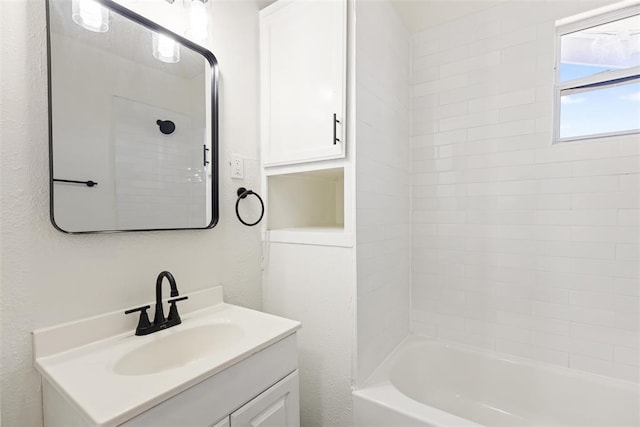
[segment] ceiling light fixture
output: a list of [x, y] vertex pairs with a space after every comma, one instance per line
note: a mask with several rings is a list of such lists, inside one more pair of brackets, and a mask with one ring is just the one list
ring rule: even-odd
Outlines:
[[193, 40], [198, 41], [205, 41], [208, 37], [208, 15], [206, 6], [207, 0], [184, 0], [187, 4], [188, 18], [186, 33], [187, 36]]
[[75, 23], [90, 31], [97, 32], [107, 32], [109, 29], [109, 11], [95, 0], [72, 0], [72, 18]]
[[180, 61], [180, 49], [178, 43], [170, 37], [166, 35], [153, 32], [152, 36], [153, 52], [153, 56], [160, 61], [167, 63], [176, 63]]

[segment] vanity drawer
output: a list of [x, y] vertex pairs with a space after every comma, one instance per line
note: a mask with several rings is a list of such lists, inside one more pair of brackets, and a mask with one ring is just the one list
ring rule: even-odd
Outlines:
[[292, 334], [284, 339], [186, 390], [121, 425], [126, 427], [193, 426], [203, 427], [212, 425], [243, 406], [297, 369], [297, 353], [296, 334]]

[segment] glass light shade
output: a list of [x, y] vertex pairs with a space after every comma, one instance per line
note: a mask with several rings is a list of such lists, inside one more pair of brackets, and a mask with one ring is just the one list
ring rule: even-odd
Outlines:
[[90, 31], [97, 32], [107, 32], [109, 29], [109, 11], [95, 0], [72, 0], [72, 18], [75, 23]]
[[152, 36], [153, 48], [153, 56], [160, 61], [167, 63], [177, 63], [180, 59], [180, 49], [178, 44], [172, 38], [165, 35], [156, 33], [154, 32]]
[[186, 35], [193, 40], [198, 41], [203, 41], [208, 39], [208, 14], [206, 6], [203, 0], [187, 0], [189, 3], [189, 10], [188, 14], [189, 18], [187, 25]]

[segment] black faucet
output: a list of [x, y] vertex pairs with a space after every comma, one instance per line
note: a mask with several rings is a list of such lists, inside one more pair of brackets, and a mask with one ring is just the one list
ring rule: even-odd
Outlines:
[[[156, 282], [156, 303], [154, 320], [154, 324], [160, 325], [166, 322], [164, 315], [162, 303], [162, 284], [165, 277], [168, 279], [170, 287], [170, 296], [175, 297], [179, 296], [176, 284], [175, 279], [171, 273], [167, 271], [162, 271], [158, 276]], [[175, 304], [172, 304], [173, 307]]]
[[[140, 311], [140, 317], [138, 325], [136, 329], [135, 335], [145, 335], [175, 326], [181, 323], [176, 304], [179, 301], [186, 300], [188, 296], [179, 297], [179, 293], [176, 284], [175, 279], [171, 273], [167, 271], [163, 271], [158, 276], [156, 283], [156, 303], [154, 319], [153, 323], [150, 322], [146, 311], [150, 306], [148, 305], [124, 311], [128, 314]], [[168, 279], [170, 287], [170, 296], [174, 298], [168, 300], [170, 306], [169, 315], [165, 319], [162, 302], [162, 285], [164, 277]]]

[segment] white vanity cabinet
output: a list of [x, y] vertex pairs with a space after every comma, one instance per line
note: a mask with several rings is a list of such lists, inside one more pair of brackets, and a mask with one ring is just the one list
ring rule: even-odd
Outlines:
[[264, 426], [281, 427], [299, 427], [299, 398], [295, 334], [287, 338], [183, 392], [125, 423], [121, 427], [211, 427], [253, 427]]
[[255, 398], [227, 417], [211, 426], [212, 427], [291, 427], [300, 425], [298, 373], [295, 371], [263, 393]]
[[189, 298], [183, 302], [182, 324], [143, 336], [134, 336], [135, 319], [125, 318], [121, 310], [33, 332], [35, 367], [42, 374], [44, 426], [49, 427], [249, 427], [257, 426], [300, 427], [297, 350], [297, 331], [301, 326], [299, 322], [222, 302], [222, 287], [215, 287], [188, 294]]
[[229, 427], [230, 425], [230, 423], [229, 416], [226, 417], [220, 421], [210, 426], [211, 427]]
[[[298, 371], [296, 370], [230, 414], [212, 424], [202, 424], [200, 416], [194, 413], [192, 408], [187, 412], [175, 406], [170, 402], [163, 404], [161, 410], [149, 415], [142, 414], [139, 418], [123, 424], [122, 427], [141, 426], [170, 426], [233, 427], [300, 427]], [[202, 408], [204, 418], [211, 417], [211, 409], [212, 405], [217, 405], [217, 402], [211, 402], [208, 408]], [[174, 415], [180, 412], [179, 419]]]
[[299, 393], [296, 348], [296, 336], [294, 334], [170, 398], [122, 424], [100, 423], [87, 422], [79, 412], [48, 382], [44, 383], [43, 391], [45, 427], [81, 427], [118, 425], [122, 427], [287, 427], [299, 427]]
[[298, 375], [297, 371], [295, 371], [263, 393], [230, 415], [230, 427], [292, 427], [300, 425], [299, 416], [299, 396]]
[[300, 423], [299, 408], [299, 397], [298, 372], [295, 371], [253, 399], [231, 414], [216, 422], [206, 427], [299, 427]]
[[310, 1], [306, 0], [280, 0], [261, 11], [261, 89], [262, 145], [263, 165], [270, 166], [339, 158], [345, 157], [345, 140], [346, 34], [347, 5], [345, 0]]

